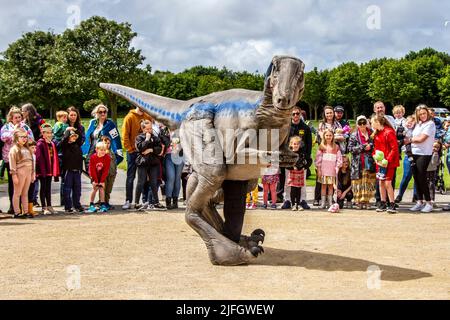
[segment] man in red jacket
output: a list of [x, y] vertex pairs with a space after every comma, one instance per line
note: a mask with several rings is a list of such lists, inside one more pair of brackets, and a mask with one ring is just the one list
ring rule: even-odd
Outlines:
[[107, 212], [108, 210], [105, 201], [105, 182], [108, 175], [111, 162], [111, 158], [107, 152], [107, 147], [103, 142], [99, 142], [96, 146], [96, 153], [92, 154], [89, 164], [89, 173], [91, 177], [93, 189], [91, 194], [90, 201], [90, 206], [88, 210], [89, 213], [97, 212], [97, 209], [94, 204], [95, 197], [98, 190], [100, 199], [101, 206], [100, 207], [100, 212]]

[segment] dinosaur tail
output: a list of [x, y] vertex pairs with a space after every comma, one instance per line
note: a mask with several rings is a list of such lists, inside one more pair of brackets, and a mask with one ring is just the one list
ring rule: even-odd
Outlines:
[[182, 120], [182, 115], [188, 107], [185, 101], [178, 100], [164, 97], [149, 93], [117, 84], [101, 83], [100, 87], [105, 90], [114, 94], [124, 99], [148, 114], [158, 121], [162, 123], [172, 130], [179, 128]]

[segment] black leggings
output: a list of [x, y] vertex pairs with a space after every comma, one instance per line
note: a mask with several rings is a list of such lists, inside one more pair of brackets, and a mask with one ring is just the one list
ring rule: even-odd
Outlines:
[[296, 205], [300, 205], [301, 199], [301, 187], [291, 187], [291, 192], [290, 194], [292, 206]]
[[426, 178], [427, 176], [427, 169], [432, 157], [433, 156], [417, 155], [413, 155], [415, 166], [412, 166], [413, 175], [417, 190], [417, 200], [421, 201], [426, 200], [424, 201], [431, 202], [431, 198], [429, 190], [428, 182]]
[[39, 177], [40, 187], [40, 195], [42, 209], [43, 208], [52, 206], [51, 201], [51, 187], [52, 177]]

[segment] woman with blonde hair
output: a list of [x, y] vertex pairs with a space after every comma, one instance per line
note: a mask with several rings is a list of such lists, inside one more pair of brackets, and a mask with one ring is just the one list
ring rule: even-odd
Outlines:
[[1, 129], [0, 133], [1, 139], [4, 143], [2, 151], [2, 155], [7, 172], [8, 176], [8, 192], [10, 203], [10, 207], [8, 211], [9, 214], [14, 214], [13, 203], [12, 203], [14, 191], [14, 187], [10, 170], [9, 161], [9, 152], [13, 145], [14, 131], [20, 128], [24, 129], [27, 133], [29, 139], [33, 139], [33, 134], [30, 128], [26, 124], [22, 122], [23, 119], [22, 114], [20, 109], [14, 106], [9, 110], [7, 117], [7, 122]]
[[410, 209], [411, 211], [416, 212], [420, 211], [424, 213], [432, 212], [433, 208], [431, 201], [431, 197], [426, 179], [427, 169], [431, 160], [433, 152], [433, 145], [435, 140], [436, 126], [429, 108], [425, 105], [422, 104], [417, 107], [415, 112], [417, 122], [412, 134], [412, 138], [405, 138], [405, 144], [411, 143], [413, 159], [415, 164], [412, 168], [413, 175], [417, 191], [417, 198], [418, 200], [415, 206]]
[[86, 158], [86, 168], [89, 168], [89, 161], [90, 157], [95, 151], [95, 147], [98, 142], [101, 142], [101, 138], [104, 136], [110, 137], [111, 143], [111, 149], [114, 153], [116, 158], [116, 165], [120, 164], [123, 160], [122, 142], [121, 141], [120, 134], [115, 123], [110, 119], [108, 119], [108, 107], [102, 104], [98, 104], [93, 110], [91, 114], [94, 119], [91, 120], [85, 136], [85, 141], [82, 147], [83, 156]]

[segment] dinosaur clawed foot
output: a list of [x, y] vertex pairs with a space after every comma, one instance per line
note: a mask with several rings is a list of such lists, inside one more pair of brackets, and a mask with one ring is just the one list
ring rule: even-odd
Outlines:
[[251, 234], [250, 237], [243, 235], [241, 237], [240, 245], [242, 246], [251, 252], [254, 257], [257, 257], [259, 254], [264, 253], [264, 250], [262, 246], [260, 246], [264, 243], [265, 237], [265, 232], [261, 229], [256, 229], [258, 230], [254, 230]]
[[250, 251], [254, 257], [259, 257], [257, 256], [261, 254], [264, 253], [264, 249], [263, 247], [258, 245], [259, 246], [257, 246], [250, 248]]

